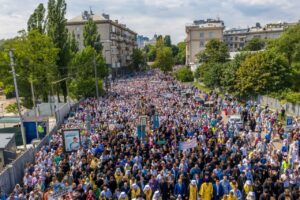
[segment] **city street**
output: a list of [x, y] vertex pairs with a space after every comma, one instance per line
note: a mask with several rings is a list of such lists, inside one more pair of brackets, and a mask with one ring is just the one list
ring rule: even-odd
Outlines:
[[[27, 172], [24, 177], [24, 188], [30, 189], [34, 185], [34, 193], [29, 194], [40, 198], [77, 199], [87, 199], [92, 196], [101, 199], [174, 199], [192, 198], [193, 195], [204, 197], [208, 195], [207, 190], [219, 181], [224, 189], [224, 194], [240, 196], [240, 200], [253, 194], [259, 196], [264, 179], [259, 178], [265, 168], [282, 170], [279, 160], [272, 158], [279, 157], [282, 153], [280, 142], [276, 143], [276, 152], [264, 138], [270, 119], [276, 116], [259, 108], [253, 113], [255, 106], [243, 107], [235, 100], [222, 99], [215, 94], [206, 94], [190, 86], [181, 84], [169, 76], [157, 71], [150, 71], [136, 77], [116, 80], [112, 85], [110, 95], [97, 100], [90, 98], [84, 100], [57, 133], [53, 135], [49, 145], [36, 154], [36, 164], [27, 166], [26, 171], [32, 168], [33, 172]], [[255, 132], [251, 132], [250, 128], [240, 131], [235, 124], [230, 124], [230, 115], [225, 115], [225, 108], [233, 113], [242, 115], [248, 121], [257, 115]], [[80, 146], [74, 148], [73, 153], [67, 151], [66, 130], [80, 130]], [[280, 195], [279, 191], [269, 190], [272, 195]], [[270, 174], [275, 179], [280, 174]], [[249, 191], [245, 189], [247, 185], [253, 188]], [[58, 187], [64, 188], [64, 192], [59, 192]], [[257, 138], [258, 132], [261, 132], [261, 139]], [[12, 194], [19, 194], [23, 189]], [[214, 102], [211, 105], [205, 102]], [[191, 188], [196, 188], [195, 193]]]

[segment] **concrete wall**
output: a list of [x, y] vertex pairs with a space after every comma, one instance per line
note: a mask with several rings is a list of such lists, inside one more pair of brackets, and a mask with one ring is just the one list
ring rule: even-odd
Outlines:
[[265, 96], [259, 96], [257, 99], [257, 103], [258, 103], [264, 106], [268, 104], [271, 109], [280, 111], [282, 105], [285, 109], [287, 114], [299, 117], [300, 115], [300, 105], [290, 103], [282, 104], [281, 105], [280, 101], [274, 98], [269, 97]]

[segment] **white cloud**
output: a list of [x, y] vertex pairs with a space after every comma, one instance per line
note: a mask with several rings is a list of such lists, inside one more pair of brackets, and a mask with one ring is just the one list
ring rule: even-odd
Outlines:
[[[110, 14], [112, 19], [117, 19], [139, 34], [142, 34], [151, 37], [155, 34], [170, 34], [174, 43], [178, 42], [184, 39], [185, 35], [185, 24], [197, 19], [214, 18], [218, 16], [224, 21], [227, 27], [245, 27], [253, 25], [257, 22], [266, 23], [280, 21], [295, 21], [299, 20], [300, 0], [84, 0], [66, 0], [68, 6], [66, 18], [71, 18], [81, 14], [82, 11], [92, 7], [94, 13], [100, 14], [103, 12]], [[40, 2], [45, 3], [48, 1], [46, 0], [0, 0], [0, 38], [9, 38], [17, 35], [17, 30], [26, 29], [27, 19]]]

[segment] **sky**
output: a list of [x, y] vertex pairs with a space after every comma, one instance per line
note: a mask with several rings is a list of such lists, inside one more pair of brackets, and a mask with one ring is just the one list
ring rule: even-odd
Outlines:
[[[177, 43], [184, 40], [185, 36], [185, 25], [199, 19], [216, 18], [218, 17], [224, 21], [226, 29], [233, 28], [246, 28], [249, 26], [254, 26], [257, 21], [263, 25], [267, 23], [283, 21], [290, 22], [294, 22], [300, 20], [300, 0], [66, 0], [67, 6], [67, 11], [66, 18], [70, 19], [81, 14], [85, 10], [89, 10], [91, 6], [94, 13], [99, 15], [103, 13], [109, 14], [111, 19], [117, 20], [122, 23], [139, 34], [152, 38], [154, 34], [171, 35], [172, 43]], [[19, 30], [26, 29], [28, 19], [30, 15], [40, 2], [47, 4], [47, 0], [0, 0], [0, 39], [13, 37], [17, 35]]]

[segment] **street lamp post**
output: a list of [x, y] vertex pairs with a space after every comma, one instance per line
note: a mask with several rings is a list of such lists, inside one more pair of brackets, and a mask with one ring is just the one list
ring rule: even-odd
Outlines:
[[35, 113], [35, 117], [36, 133], [37, 139], [39, 139], [38, 128], [37, 109], [35, 97], [34, 92], [33, 81], [31, 78], [30, 82], [31, 86], [32, 99], [34, 112]]
[[96, 54], [94, 50], [94, 53], [93, 58], [94, 56], [93, 61], [94, 67], [95, 77], [95, 81], [96, 91], [96, 95], [97, 99], [99, 99], [99, 95], [98, 80], [97, 68], [96, 63], [96, 58], [95, 54]]
[[[54, 98], [54, 92], [53, 85], [54, 85], [63, 81], [64, 81], [68, 79], [72, 77], [67, 77], [56, 81], [51, 82], [52, 97], [53, 96]], [[60, 119], [58, 114], [60, 113], [57, 113], [56, 118], [56, 125]], [[56, 110], [59, 111], [59, 108], [58, 101], [54, 101], [56, 102]], [[69, 93], [67, 89], [67, 95], [69, 99]]]
[[12, 71], [14, 84], [16, 96], [17, 103], [19, 116], [20, 118], [20, 123], [21, 133], [24, 147], [25, 151], [27, 149], [26, 144], [26, 140], [23, 121], [23, 117], [22, 117], [20, 101], [19, 96], [17, 83], [15, 70], [14, 65], [15, 65], [14, 62], [13, 49], [10, 49], [9, 52], [10, 59], [10, 63]]

